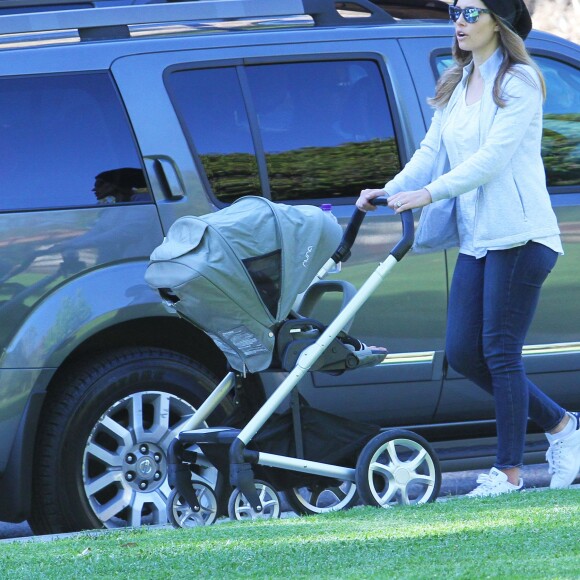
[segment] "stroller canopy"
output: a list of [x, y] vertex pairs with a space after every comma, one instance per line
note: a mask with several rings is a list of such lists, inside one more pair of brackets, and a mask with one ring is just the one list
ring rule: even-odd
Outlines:
[[145, 277], [148, 284], [164, 295], [171, 294], [174, 309], [183, 317], [207, 333], [222, 351], [234, 370], [255, 372], [267, 369], [271, 363], [277, 327], [288, 315], [298, 295], [305, 291], [319, 270], [337, 248], [343, 234], [340, 226], [327, 218], [319, 208], [305, 205], [295, 206], [273, 203], [264, 198], [248, 196], [219, 211], [200, 217], [187, 216], [179, 219], [171, 226], [163, 243], [154, 250]]

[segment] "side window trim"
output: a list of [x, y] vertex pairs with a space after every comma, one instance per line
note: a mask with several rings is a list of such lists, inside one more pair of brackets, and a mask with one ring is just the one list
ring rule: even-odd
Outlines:
[[253, 141], [262, 193], [262, 197], [272, 200], [266, 159], [261, 132], [259, 127], [257, 115], [246, 72], [246, 66], [237, 66], [236, 68], [241, 89], [247, 113], [251, 136]]

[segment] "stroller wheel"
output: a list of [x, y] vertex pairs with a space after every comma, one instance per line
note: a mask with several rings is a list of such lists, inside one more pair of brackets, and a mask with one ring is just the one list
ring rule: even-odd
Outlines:
[[378, 435], [369, 441], [360, 454], [357, 462], [355, 478], [359, 495], [365, 504], [384, 507], [400, 504], [408, 505], [425, 503], [434, 501], [438, 495], [441, 483], [441, 472], [438, 458], [429, 443], [422, 437], [412, 432], [404, 430], [389, 430]]
[[259, 496], [263, 511], [259, 512], [255, 511], [246, 498], [238, 488], [234, 489], [230, 497], [228, 504], [228, 511], [230, 519], [240, 521], [247, 520], [280, 518], [281, 504], [279, 496], [275, 489], [268, 484], [259, 480], [255, 480], [254, 484]]
[[190, 507], [184, 497], [175, 489], [172, 490], [167, 501], [167, 516], [170, 523], [176, 528], [186, 528], [203, 526], [212, 524], [216, 519], [218, 511], [216, 495], [211, 487], [206, 484], [199, 481], [194, 481], [192, 486], [200, 506], [200, 511], [196, 512]]
[[296, 513], [303, 515], [310, 515], [343, 510], [353, 507], [358, 502], [358, 496], [355, 483], [348, 481], [341, 481], [332, 486], [316, 485], [293, 488], [285, 492], [288, 503]]

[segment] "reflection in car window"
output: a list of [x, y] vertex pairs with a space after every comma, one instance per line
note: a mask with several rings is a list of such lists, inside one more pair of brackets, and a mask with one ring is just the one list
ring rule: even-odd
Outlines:
[[[232, 67], [178, 71], [169, 76], [170, 92], [183, 125], [197, 151], [214, 194], [221, 202], [230, 202], [241, 195], [261, 194], [254, 141], [263, 148], [268, 175], [270, 195], [274, 201], [300, 200], [357, 196], [363, 187], [380, 187], [401, 168], [384, 86], [377, 64], [371, 61], [336, 61], [250, 65], [238, 68]], [[250, 101], [246, 107], [240, 86], [239, 75], [247, 80]], [[259, 134], [253, 136], [247, 111], [254, 111]]]
[[364, 187], [380, 187], [401, 169], [387, 98], [378, 67], [373, 61], [327, 61], [322, 62], [291, 63], [249, 66], [246, 70], [266, 158], [272, 199], [276, 201], [346, 197], [357, 196]]
[[261, 195], [261, 190], [256, 159], [245, 106], [236, 70], [233, 66], [214, 69], [204, 69], [174, 72], [169, 78], [172, 98], [182, 122], [184, 132], [188, 135], [196, 149], [214, 195], [221, 201], [229, 203], [244, 195]]
[[[151, 201], [136, 148], [120, 100], [107, 73], [87, 74], [0, 79], [0, 178], [2, 185], [0, 211], [24, 209], [56, 208], [86, 206], [104, 203]], [[108, 193], [101, 194], [96, 183], [99, 175], [112, 180]]]
[[544, 105], [544, 112], [542, 154], [545, 162], [548, 184], [552, 186], [567, 186], [580, 184], [580, 71], [573, 67], [562, 62], [544, 57], [536, 57], [536, 61], [543, 72], [547, 87], [547, 96]]
[[[540, 67], [544, 76], [547, 88], [547, 96], [544, 104], [542, 154], [545, 166], [548, 186], [568, 186], [580, 184], [580, 71], [571, 65], [543, 56], [534, 56], [534, 60]], [[439, 75], [453, 63], [451, 56], [441, 56], [436, 58], [436, 67]]]
[[439, 77], [445, 70], [453, 65], [453, 59], [449, 54], [444, 56], [438, 56], [435, 61], [436, 69]]

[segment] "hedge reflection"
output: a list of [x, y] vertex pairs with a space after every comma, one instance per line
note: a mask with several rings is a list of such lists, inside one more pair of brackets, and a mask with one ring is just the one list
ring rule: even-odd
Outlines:
[[576, 185], [580, 183], [580, 114], [565, 114], [561, 115], [547, 114], [544, 117], [544, 129], [542, 147], [542, 153], [545, 164], [548, 184], [552, 186], [565, 186]]
[[[395, 139], [347, 143], [331, 147], [308, 147], [295, 150], [265, 154], [272, 197], [274, 201], [284, 201], [357, 196], [364, 187], [380, 187], [401, 169], [396, 143]], [[546, 114], [544, 118], [542, 153], [546, 167], [547, 181], [549, 186], [567, 186], [580, 184], [580, 114]], [[201, 155], [205, 170], [215, 195], [223, 202], [229, 203], [244, 195], [262, 195], [255, 155], [246, 153], [218, 154]]]
[[[334, 147], [310, 147], [266, 155], [266, 159], [272, 196], [275, 201], [303, 200], [321, 198], [357, 196], [363, 187], [382, 187], [386, 181], [401, 169], [395, 139], [341, 144]], [[202, 155], [202, 159], [208, 178], [217, 197], [224, 202], [230, 202], [243, 195], [261, 195], [255, 158], [252, 154], [235, 153], [227, 155], [218, 155], [214, 154]]]

